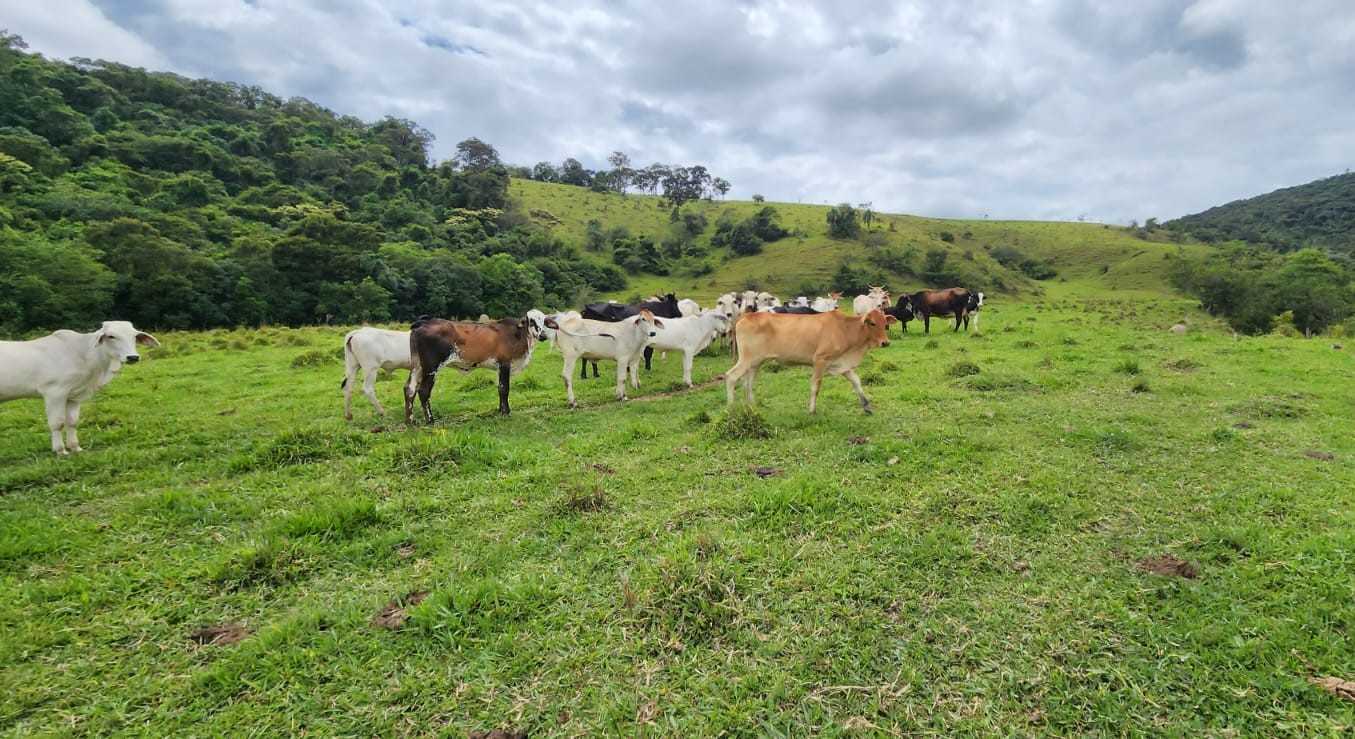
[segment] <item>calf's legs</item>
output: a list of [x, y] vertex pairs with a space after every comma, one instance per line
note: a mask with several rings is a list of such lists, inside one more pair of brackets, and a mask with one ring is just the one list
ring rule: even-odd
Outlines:
[[872, 414], [870, 402], [863, 389], [860, 379], [854, 370], [846, 370], [843, 374], [852, 385], [861, 402], [863, 412], [867, 415]]
[[[568, 404], [570, 408], [576, 408], [577, 406], [572, 382], [574, 365], [578, 358], [571, 356], [565, 356], [562, 371], [562, 376], [566, 386]], [[585, 371], [584, 377], [586, 377], [586, 372], [587, 360], [583, 360]]]
[[[378, 415], [382, 416], [386, 416], [386, 411], [379, 401], [376, 394], [375, 387], [379, 370], [374, 368], [369, 370], [364, 370], [363, 392], [370, 401]], [[347, 390], [346, 395], [351, 393], [351, 390]], [[351, 413], [347, 416], [351, 421]], [[347, 396], [346, 398], [346, 411], [347, 409]]]

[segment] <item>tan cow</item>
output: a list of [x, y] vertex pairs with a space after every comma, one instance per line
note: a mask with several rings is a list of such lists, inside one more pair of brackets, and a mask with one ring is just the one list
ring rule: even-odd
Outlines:
[[837, 311], [811, 314], [747, 313], [739, 318], [733, 330], [737, 341], [738, 361], [726, 374], [727, 400], [733, 405], [736, 385], [741, 378], [744, 382], [748, 403], [754, 403], [753, 386], [759, 366], [768, 359], [791, 365], [811, 365], [813, 369], [808, 412], [813, 414], [822, 378], [825, 373], [843, 375], [852, 385], [860, 400], [865, 413], [871, 414], [870, 403], [854, 370], [869, 350], [889, 345], [887, 325], [895, 319], [876, 309], [863, 316], [847, 316]]

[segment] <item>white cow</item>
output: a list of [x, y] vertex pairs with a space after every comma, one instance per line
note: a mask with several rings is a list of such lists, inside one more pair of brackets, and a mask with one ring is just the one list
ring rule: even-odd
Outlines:
[[797, 296], [788, 303], [787, 304], [788, 307], [810, 307], [810, 299], [806, 296]]
[[732, 321], [739, 313], [739, 295], [731, 292], [720, 296], [717, 300], [715, 309]]
[[363, 392], [369, 400], [378, 414], [382, 416], [387, 415], [375, 394], [375, 385], [379, 371], [392, 371], [396, 369], [411, 369], [410, 332], [389, 330], [370, 327], [363, 327], [349, 332], [344, 338], [345, 378], [341, 386], [344, 396], [344, 415], [347, 420], [352, 420], [351, 401], [354, 387], [359, 371], [363, 374]]
[[760, 292], [756, 298], [756, 310], [765, 312], [770, 311], [772, 308], [781, 306], [781, 301], [769, 292]]
[[834, 292], [825, 297], [816, 297], [810, 304], [811, 309], [820, 313], [832, 311], [838, 309], [838, 304], [842, 295], [840, 292]]
[[652, 347], [666, 351], [683, 351], [683, 381], [689, 388], [693, 386], [691, 375], [694, 357], [712, 343], [716, 336], [724, 334], [730, 325], [730, 320], [717, 310], [708, 310], [694, 316], [689, 316], [676, 319], [664, 319], [651, 342]]
[[690, 299], [682, 299], [678, 301], [678, 308], [681, 316], [693, 316], [699, 314], [701, 311], [700, 305], [695, 301]]
[[739, 312], [757, 311], [757, 299], [758, 295], [757, 291], [751, 290], [745, 290], [739, 294]]
[[639, 388], [638, 367], [645, 349], [664, 323], [645, 310], [618, 322], [607, 322], [582, 318], [578, 312], [571, 311], [546, 318], [545, 326], [554, 331], [553, 341], [563, 356], [562, 375], [566, 385], [568, 402], [571, 408], [577, 407], [573, 386], [573, 371], [577, 360], [614, 359], [617, 363], [616, 396], [618, 400], [626, 400], [625, 381], [628, 373], [633, 387]]
[[853, 301], [853, 312], [857, 315], [864, 315], [873, 310], [888, 307], [890, 298], [888, 291], [878, 286], [871, 286], [868, 295], [858, 295]]
[[82, 451], [77, 434], [81, 404], [90, 398], [119, 372], [124, 364], [133, 364], [141, 360], [136, 345], [159, 346], [158, 340], [125, 321], [105, 321], [98, 331], [86, 334], [61, 329], [46, 337], [24, 342], [0, 341], [0, 402], [21, 398], [40, 397], [44, 400], [53, 453], [62, 455]]

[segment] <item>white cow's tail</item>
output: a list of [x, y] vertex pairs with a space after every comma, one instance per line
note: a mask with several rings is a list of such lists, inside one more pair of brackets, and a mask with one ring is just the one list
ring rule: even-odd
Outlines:
[[348, 383], [354, 379], [359, 365], [356, 356], [351, 346], [352, 334], [346, 337], [344, 345], [345, 371], [345, 375], [344, 379], [341, 383], [341, 389], [346, 389]]

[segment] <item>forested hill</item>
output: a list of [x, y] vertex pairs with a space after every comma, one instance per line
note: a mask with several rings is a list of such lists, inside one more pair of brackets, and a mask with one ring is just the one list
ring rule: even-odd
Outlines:
[[1261, 244], [1283, 251], [1290, 251], [1309, 246], [1344, 252], [1355, 251], [1355, 173], [1347, 173], [1215, 207], [1164, 224], [1170, 229], [1209, 242], [1238, 240]]
[[473, 139], [461, 143], [453, 160], [434, 165], [429, 160], [431, 134], [410, 121], [388, 118], [372, 124], [334, 113], [302, 98], [281, 99], [256, 87], [186, 78], [103, 62], [56, 62], [25, 51], [21, 38], [0, 32], [0, 330], [11, 333], [58, 326], [82, 327], [112, 315], [157, 328], [401, 319], [421, 313], [460, 316], [516, 314], [533, 305], [568, 305], [582, 294], [623, 288], [626, 276], [618, 267], [579, 254], [513, 208], [508, 198], [509, 172], [491, 146]]

